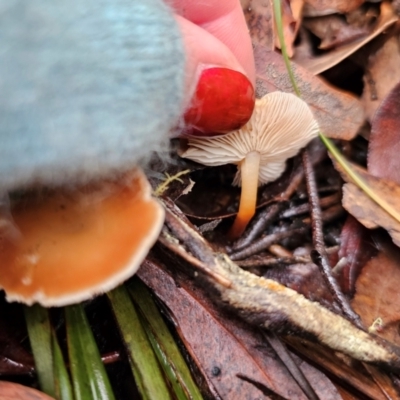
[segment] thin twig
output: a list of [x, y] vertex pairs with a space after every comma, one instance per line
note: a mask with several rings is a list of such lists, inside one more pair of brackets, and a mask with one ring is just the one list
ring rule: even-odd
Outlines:
[[232, 250], [236, 251], [240, 250], [246, 247], [254, 240], [261, 235], [268, 226], [268, 225], [272, 223], [282, 209], [284, 203], [275, 203], [266, 208], [258, 214], [254, 222], [250, 224], [249, 228], [245, 232], [235, 244], [233, 245]]
[[234, 253], [230, 254], [230, 258], [235, 261], [249, 257], [262, 251], [268, 249], [271, 245], [289, 237], [295, 234], [304, 234], [310, 228], [307, 226], [303, 226], [299, 228], [291, 229], [267, 235], [253, 243], [248, 247]]
[[319, 201], [314, 173], [309, 157], [307, 149], [304, 149], [302, 153], [303, 166], [305, 172], [307, 189], [309, 198], [311, 212], [312, 234], [315, 251], [313, 251], [311, 255], [314, 262], [319, 267], [328, 287], [345, 316], [357, 326], [361, 329], [364, 329], [361, 321], [359, 317], [352, 309], [347, 299], [343, 294], [337, 282], [332, 273], [332, 269], [330, 265], [325, 246], [323, 237], [322, 222], [322, 216]]
[[315, 391], [300, 368], [291, 356], [285, 345], [281, 341], [274, 333], [270, 332], [264, 332], [264, 336], [288, 370], [294, 379], [307, 397], [308, 399], [313, 400], [320, 400], [320, 398]]
[[[310, 211], [310, 207], [308, 203], [304, 203], [294, 207], [291, 207], [284, 211], [281, 215], [282, 218], [286, 218], [295, 217], [302, 214], [307, 213]], [[334, 194], [324, 197], [320, 199], [320, 207], [324, 209], [332, 206], [337, 204], [341, 201], [341, 197], [339, 193], [334, 193]]]

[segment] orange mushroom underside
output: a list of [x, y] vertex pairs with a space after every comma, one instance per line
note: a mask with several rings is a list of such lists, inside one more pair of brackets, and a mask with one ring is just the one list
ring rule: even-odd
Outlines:
[[0, 288], [4, 289], [9, 301], [19, 301], [29, 304], [38, 302], [46, 306], [60, 306], [84, 300], [113, 288], [136, 272], [140, 264], [155, 241], [162, 226], [164, 213], [160, 204], [150, 196], [150, 187], [143, 172], [136, 170], [122, 185], [107, 183], [101, 187], [86, 187], [74, 192], [54, 192], [43, 199], [30, 201], [28, 205], [18, 204], [12, 211], [13, 219], [21, 234], [17, 240], [9, 240], [6, 236], [0, 237]]

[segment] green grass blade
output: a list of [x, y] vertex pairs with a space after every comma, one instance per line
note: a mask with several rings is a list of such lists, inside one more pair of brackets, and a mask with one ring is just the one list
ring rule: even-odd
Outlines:
[[51, 340], [51, 327], [47, 309], [44, 308], [38, 305], [34, 305], [30, 307], [24, 307], [25, 317], [30, 342], [35, 362], [36, 370], [41, 390], [50, 396], [54, 397], [55, 393], [54, 385], [53, 362], [53, 356]]
[[301, 98], [301, 94], [296, 81], [287, 52], [286, 46], [284, 38], [283, 27], [281, 7], [281, 0], [273, 0], [273, 4], [275, 21], [279, 40], [283, 57], [288, 73], [291, 82], [294, 90], [297, 96]]
[[169, 380], [177, 398], [177, 399], [182, 400], [190, 399], [199, 400], [203, 398], [197, 386], [193, 380], [189, 369], [175, 341], [164, 322], [158, 309], [154, 303], [149, 291], [144, 284], [136, 278], [132, 283], [128, 285], [129, 291], [140, 311], [140, 315], [144, 321], [143, 325], [146, 330], [148, 336], [159, 361], [163, 368], [165, 373]]
[[327, 148], [332, 155], [341, 166], [348, 175], [358, 187], [384, 210], [391, 216], [395, 219], [400, 223], [400, 212], [391, 205], [383, 198], [378, 195], [351, 166], [345, 158], [331, 140], [321, 133], [320, 134], [320, 138]]
[[67, 336], [69, 359], [72, 377], [73, 386], [76, 400], [113, 400], [114, 396], [105, 368], [102, 362], [101, 357], [84, 311], [81, 305], [73, 305], [65, 308]]
[[140, 393], [144, 399], [155, 400], [167, 400], [171, 398], [164, 376], [161, 369], [148, 338], [143, 328], [135, 308], [125, 287], [120, 285], [120, 287], [108, 293], [112, 308], [124, 341], [128, 351], [131, 368]]
[[70, 379], [66, 368], [61, 350], [58, 343], [56, 335], [53, 330], [52, 335], [52, 349], [54, 357], [54, 373], [55, 393], [55, 397], [60, 400], [74, 400], [72, 388]]

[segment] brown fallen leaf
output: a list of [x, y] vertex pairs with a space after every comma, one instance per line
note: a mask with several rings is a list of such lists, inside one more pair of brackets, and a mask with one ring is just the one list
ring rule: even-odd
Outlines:
[[303, 21], [303, 26], [313, 33], [316, 36], [321, 39], [321, 42], [317, 48], [324, 50], [328, 50], [335, 47], [342, 46], [350, 42], [353, 42], [368, 35], [370, 29], [366, 26], [354, 26], [349, 24], [342, 18], [338, 14], [315, 18], [308, 18]]
[[[390, 180], [400, 184], [400, 160], [399, 156], [400, 150], [400, 82], [398, 82], [396, 85], [382, 102], [372, 121], [368, 153], [368, 171], [375, 176]], [[400, 63], [400, 55], [397, 50], [397, 58]], [[390, 70], [385, 69], [385, 73], [390, 74]], [[399, 74], [399, 80], [400, 80], [400, 68], [398, 68]], [[391, 76], [392, 80], [395, 77]]]
[[[361, 223], [366, 227], [370, 229], [376, 228], [380, 226], [387, 230], [392, 238], [395, 244], [400, 245], [400, 223], [388, 214], [383, 208], [378, 205], [353, 183], [346, 183], [343, 187], [343, 207]], [[400, 186], [394, 182], [374, 177], [362, 168], [352, 165], [355, 170], [370, 187], [376, 193], [395, 209], [399, 207], [400, 201]], [[348, 178], [343, 176], [345, 180]]]
[[[354, 96], [344, 91], [339, 90], [328, 84], [320, 78], [315, 76], [296, 64], [292, 63], [293, 72], [303, 100], [307, 102], [314, 114], [323, 133], [328, 137], [337, 139], [350, 140], [355, 137], [360, 127], [364, 121], [364, 113], [360, 101]], [[285, 92], [293, 93], [293, 88], [288, 75], [282, 56], [274, 52], [270, 52], [257, 45], [254, 50], [257, 77], [256, 86], [256, 91], [257, 97], [261, 97], [267, 93], [278, 90]]]
[[[353, 399], [357, 400], [364, 399], [382, 400], [395, 399], [399, 398], [395, 389], [389, 381], [382, 385], [380, 380], [379, 385], [375, 383], [363, 364], [343, 358], [343, 356], [313, 342], [291, 336], [287, 336], [284, 340], [295, 348], [297, 352], [305, 356], [309, 360], [319, 365], [337, 379], [347, 382], [356, 394], [356, 397], [342, 397], [345, 399]], [[376, 376], [380, 377], [383, 375], [375, 370], [370, 371]], [[388, 396], [389, 393], [394, 396]]]
[[[263, 398], [262, 394], [272, 396], [280, 396], [288, 400], [307, 399], [282, 362], [276, 356], [273, 351], [260, 333], [232, 315], [224, 313], [215, 306], [205, 292], [197, 289], [189, 279], [176, 273], [173, 279], [164, 268], [158, 259], [148, 259], [140, 269], [139, 276], [155, 293], [166, 305], [180, 336], [198, 367], [214, 387], [219, 396], [224, 399], [248, 399]], [[321, 399], [340, 399], [336, 389], [326, 376], [305, 362], [299, 363], [301, 368]]]
[[346, 262], [344, 266], [336, 276], [344, 293], [350, 296], [354, 294], [357, 277], [367, 261], [376, 254], [376, 248], [372, 245], [370, 237], [370, 231], [368, 230], [353, 217], [349, 215], [346, 220], [341, 232], [340, 239], [339, 260], [345, 258]]
[[400, 319], [400, 311], [399, 307], [400, 299], [399, 285], [400, 279], [400, 250], [387, 240], [381, 238], [375, 235], [375, 240], [379, 243], [380, 251], [378, 255], [370, 260], [364, 267], [357, 281], [356, 288], [356, 292], [352, 304], [355, 310], [361, 317], [365, 325], [371, 328], [375, 334], [393, 343], [400, 345], [400, 339], [399, 327]]
[[264, 47], [269, 50], [274, 50], [275, 36], [274, 30], [272, 4], [270, 1], [258, 0], [241, 0], [241, 3], [253, 45], [259, 45]]
[[398, 20], [398, 18], [393, 9], [391, 4], [387, 2], [383, 2], [381, 5], [381, 14], [374, 28], [367, 37], [340, 47], [334, 50], [317, 57], [309, 58], [303, 58], [299, 56], [306, 54], [302, 52], [298, 57], [294, 56], [293, 61], [294, 61], [306, 69], [312, 74], [316, 75], [321, 73], [336, 65], [358, 50], [373, 39], [379, 35]]
[[367, 119], [371, 122], [377, 109], [388, 94], [400, 80], [400, 61], [399, 40], [397, 35], [390, 37], [380, 46], [376, 52], [369, 56], [365, 74], [364, 75], [364, 87], [361, 99], [364, 105]]
[[304, 15], [308, 17], [315, 16], [327, 15], [337, 13], [346, 13], [354, 10], [364, 3], [364, 0], [305, 0]]

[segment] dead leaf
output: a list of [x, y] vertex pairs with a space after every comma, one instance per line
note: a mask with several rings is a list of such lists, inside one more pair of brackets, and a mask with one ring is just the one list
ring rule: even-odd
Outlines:
[[394, 35], [384, 42], [375, 53], [369, 56], [368, 63], [364, 77], [364, 87], [362, 99], [368, 120], [372, 122], [376, 110], [381, 106], [385, 98], [394, 87], [400, 80], [400, 53], [399, 48], [400, 44], [398, 35]]
[[[197, 288], [186, 278], [175, 274], [174, 279], [161, 268], [159, 261], [147, 260], [140, 270], [139, 277], [154, 290], [157, 296], [166, 304], [180, 336], [197, 365], [214, 387], [221, 398], [226, 399], [251, 399], [264, 398], [263, 394], [273, 397], [277, 395], [289, 400], [300, 399], [307, 399], [295, 382], [282, 362], [278, 359], [261, 334], [230, 314], [225, 314], [214, 305], [206, 294]], [[300, 366], [321, 399], [341, 399], [330, 380], [320, 372], [303, 361]], [[264, 386], [264, 393], [259, 390]], [[193, 329], [197, 326], [202, 329]]]
[[305, 0], [304, 16], [311, 17], [326, 15], [337, 13], [346, 13], [351, 11], [357, 8], [364, 3], [364, 0]]
[[[375, 176], [390, 180], [400, 184], [400, 157], [399, 159], [400, 150], [400, 82], [399, 82], [382, 102], [373, 119], [371, 127], [371, 132], [369, 144], [368, 161], [368, 171]], [[400, 63], [400, 54], [398, 56], [399, 61]]]
[[[396, 392], [392, 398], [386, 394], [395, 392], [390, 383], [385, 385], [384, 389], [375, 383], [370, 374], [366, 371], [365, 366], [357, 362], [350, 362], [337, 353], [330, 350], [314, 342], [308, 341], [303, 339], [299, 339], [293, 336], [289, 336], [284, 339], [293, 346], [297, 352], [303, 355], [314, 363], [321, 366], [333, 376], [348, 383], [351, 388], [355, 388], [361, 393], [368, 399], [380, 400], [399, 399]], [[365, 398], [361, 395], [357, 394], [356, 399]]]
[[269, 50], [273, 50], [275, 41], [274, 24], [272, 5], [271, 1], [259, 0], [241, 0], [241, 3], [253, 45], [259, 45], [264, 47]]
[[[389, 232], [395, 244], [400, 245], [400, 223], [392, 217], [371, 199], [360, 189], [353, 183], [348, 183], [343, 186], [343, 207], [361, 223], [367, 228], [372, 229], [379, 226], [384, 228]], [[363, 169], [353, 166], [361, 177], [371, 188], [377, 194], [393, 207], [397, 208], [400, 203], [400, 186], [394, 182], [375, 177], [371, 175]]]
[[[306, 399], [301, 390], [293, 380], [282, 363], [274, 357], [272, 351], [267, 346], [261, 335], [247, 330], [244, 324], [232, 316], [228, 317], [222, 314], [199, 289], [195, 288], [188, 280], [175, 275], [175, 280], [162, 269], [160, 263], [148, 259], [140, 269], [139, 276], [155, 293], [160, 300], [166, 305], [174, 322], [179, 335], [197, 366], [217, 393], [223, 399], [252, 399], [263, 398], [263, 392], [250, 382], [255, 382], [269, 390], [264, 393], [266, 395], [275, 394], [289, 400], [294, 399]], [[247, 379], [238, 378], [238, 375]]]
[[[319, 124], [321, 130], [326, 136], [337, 139], [350, 140], [355, 137], [360, 127], [364, 121], [364, 113], [360, 101], [354, 96], [346, 92], [335, 88], [324, 81], [320, 78], [314, 76], [304, 69], [292, 62], [293, 72], [303, 100], [306, 101], [311, 108]], [[256, 93], [259, 98], [267, 93], [278, 90], [285, 92], [294, 93], [293, 88], [288, 75], [282, 56], [274, 52], [269, 52], [262, 48], [256, 46], [254, 50], [256, 66], [257, 81], [256, 82]]]
[[[379, 35], [398, 20], [398, 18], [393, 9], [390, 3], [384, 1], [381, 5], [381, 14], [377, 22], [375, 27], [367, 37], [340, 47], [334, 50], [317, 57], [311, 58], [300, 58], [300, 53], [298, 57], [294, 56], [293, 61], [294, 61], [306, 69], [312, 74], [316, 75], [321, 73], [336, 65], [358, 50], [373, 39]], [[305, 54], [303, 51], [301, 55]]]
[[350, 42], [353, 42], [363, 37], [367, 36], [370, 30], [368, 27], [364, 26], [361, 27], [348, 24], [345, 20], [338, 15], [331, 15], [317, 18], [308, 18], [303, 20], [303, 26], [310, 31], [322, 41], [317, 48], [324, 50], [328, 50], [335, 47], [342, 46]]
[[353, 217], [349, 215], [346, 220], [341, 232], [340, 239], [339, 260], [346, 257], [346, 264], [340, 271], [340, 272], [336, 277], [340, 284], [342, 291], [346, 294], [352, 296], [355, 290], [355, 286], [357, 278], [361, 270], [369, 259], [376, 254], [376, 248], [371, 244], [370, 232]]
[[379, 242], [381, 251], [365, 265], [357, 281], [356, 288], [356, 293], [352, 302], [354, 309], [360, 316], [366, 327], [371, 327], [380, 317], [381, 323], [374, 331], [375, 334], [389, 341], [398, 345], [400, 344], [400, 310], [398, 305], [400, 304], [400, 293], [399, 289], [400, 275], [400, 249], [396, 247], [391, 243], [380, 238], [376, 238]]

